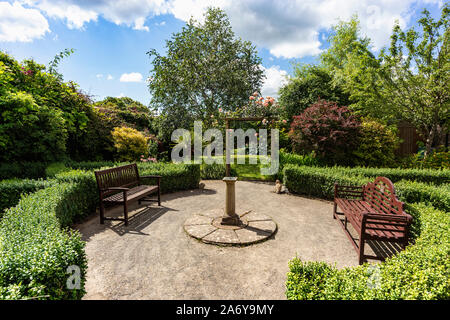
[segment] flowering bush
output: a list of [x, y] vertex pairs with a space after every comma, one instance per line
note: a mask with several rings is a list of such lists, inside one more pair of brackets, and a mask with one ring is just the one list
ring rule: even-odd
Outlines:
[[340, 107], [336, 103], [319, 100], [309, 107], [299, 116], [294, 116], [294, 120], [291, 124], [290, 137], [292, 141], [294, 150], [301, 153], [308, 153], [314, 150], [317, 155], [325, 161], [337, 163], [348, 163], [348, 156], [357, 145], [357, 136], [361, 124], [357, 118], [353, 115], [347, 107]]
[[248, 103], [241, 107], [237, 108], [233, 115], [235, 117], [266, 117], [264, 118], [279, 117], [279, 106], [273, 97], [268, 96], [265, 98], [261, 96], [258, 92], [254, 92], [249, 98]]

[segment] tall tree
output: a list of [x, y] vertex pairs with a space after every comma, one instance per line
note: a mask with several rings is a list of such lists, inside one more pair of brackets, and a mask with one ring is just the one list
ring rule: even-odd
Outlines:
[[434, 142], [442, 141], [442, 137], [448, 130], [450, 119], [450, 89], [450, 54], [449, 3], [442, 8], [441, 18], [436, 22], [425, 8], [422, 13], [422, 17], [418, 22], [421, 28], [419, 32], [411, 28], [404, 32], [397, 23], [391, 37], [391, 45], [388, 51], [383, 50], [381, 54], [383, 61], [381, 71], [381, 78], [385, 96], [396, 108], [392, 110], [399, 114], [402, 118], [411, 122], [419, 129], [426, 142], [426, 156], [430, 153]]
[[225, 13], [219, 9], [210, 8], [206, 11], [204, 24], [191, 19], [184, 28], [178, 33], [173, 34], [172, 39], [166, 41], [167, 55], [161, 55], [154, 48], [148, 52], [153, 64], [152, 75], [149, 80], [149, 89], [152, 96], [150, 105], [160, 113], [160, 135], [167, 139], [175, 128], [191, 128], [194, 119], [201, 119], [208, 123], [218, 114], [220, 108], [225, 111], [232, 111], [238, 106], [244, 105], [253, 92], [260, 90], [263, 78], [263, 72], [261, 66], [261, 60], [258, 56], [255, 48], [250, 42], [235, 38], [228, 19]]
[[392, 114], [386, 111], [387, 107], [386, 98], [382, 93], [379, 71], [380, 70], [381, 60], [376, 58], [371, 51], [371, 43], [369, 38], [361, 35], [360, 30], [360, 23], [357, 16], [353, 16], [348, 22], [342, 21], [333, 27], [333, 31], [328, 39], [330, 46], [321, 56], [321, 63], [332, 76], [334, 85], [342, 88], [349, 96], [349, 107], [355, 112], [361, 115], [384, 119], [392, 119]]
[[335, 102], [339, 105], [348, 105], [349, 96], [340, 85], [333, 82], [333, 78], [329, 71], [322, 66], [300, 64], [295, 67], [293, 77], [289, 79], [287, 84], [280, 88], [279, 95], [280, 95], [279, 102], [285, 117], [291, 122], [294, 116], [300, 115], [303, 111], [311, 105], [317, 102], [319, 98]]

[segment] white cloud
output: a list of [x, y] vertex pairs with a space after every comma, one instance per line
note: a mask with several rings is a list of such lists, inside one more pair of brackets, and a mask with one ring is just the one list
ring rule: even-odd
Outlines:
[[126, 73], [122, 74], [120, 78], [120, 82], [142, 82], [143, 78], [142, 74], [137, 72], [133, 72], [131, 73]]
[[145, 19], [144, 17], [140, 17], [136, 19], [135, 20], [133, 30], [147, 31], [148, 33], [149, 29], [147, 26], [144, 26]]
[[[173, 14], [176, 18], [184, 21], [188, 21], [192, 17], [196, 20], [203, 21], [203, 15], [208, 7], [215, 7], [224, 8], [232, 4], [232, 0], [170, 0], [169, 3], [169, 12]], [[239, 3], [242, 1], [234, 1]]]
[[263, 86], [261, 91], [263, 96], [277, 97], [279, 88], [283, 86], [287, 81], [288, 73], [284, 70], [283, 70], [278, 66], [275, 65], [268, 68], [262, 67], [263, 70], [266, 76]]
[[112, 75], [108, 74], [107, 76], [107, 80], [113, 80], [114, 78]]
[[48, 16], [65, 20], [69, 28], [83, 28], [86, 23], [97, 20], [99, 16], [118, 25], [124, 25], [132, 27], [136, 30], [148, 31], [148, 27], [144, 26], [146, 18], [162, 14], [167, 12], [168, 4], [163, 0], [117, 0], [113, 1], [107, 0], [84, 1], [74, 0], [23, 0], [46, 13]]
[[[50, 17], [65, 20], [69, 28], [82, 28], [91, 21], [97, 21], [99, 16], [118, 25], [125, 25], [136, 30], [149, 31], [149, 27], [144, 25], [146, 20], [152, 17], [164, 14], [171, 14], [180, 20], [187, 21], [192, 17], [202, 22], [204, 11], [210, 6], [223, 8], [229, 16], [233, 29], [238, 36], [251, 41], [260, 47], [268, 49], [273, 56], [280, 58], [299, 58], [316, 55], [321, 52], [321, 43], [325, 40], [318, 35], [327, 31], [340, 20], [347, 20], [356, 12], [361, 20], [361, 32], [372, 39], [374, 51], [389, 44], [393, 24], [397, 19], [402, 27], [407, 26], [410, 22], [413, 11], [426, 5], [443, 5], [442, 0], [294, 0], [145, 0], [19, 0], [28, 6], [40, 10]], [[21, 7], [36, 18], [40, 17], [42, 23], [40, 28], [29, 30], [30, 39], [48, 31], [48, 25], [43, 22], [45, 18], [35, 9]], [[33, 20], [20, 21], [24, 28], [32, 29], [29, 25]], [[1, 2], [4, 8], [8, 3]], [[21, 29], [9, 27], [15, 30]]]
[[103, 74], [96, 74], [96, 77], [99, 79], [103, 78]]
[[19, 41], [20, 42], [29, 42], [34, 39], [43, 37], [46, 33], [50, 31], [48, 23], [44, 16], [37, 10], [23, 7], [20, 3], [14, 2], [12, 5], [7, 2], [0, 2], [0, 41], [11, 42]]
[[234, 31], [241, 37], [269, 50], [271, 54], [277, 57], [292, 58], [298, 58], [317, 55], [321, 52], [319, 37], [320, 32], [328, 30], [340, 20], [348, 20], [353, 14], [357, 13], [361, 22], [361, 32], [373, 40], [373, 50], [379, 49], [383, 46], [388, 45], [394, 22], [398, 20], [401, 26], [405, 27], [411, 19], [411, 6], [420, 6], [419, 2], [425, 3], [441, 4], [442, 0], [403, 0], [399, 1], [383, 0], [294, 0], [287, 1], [271, 0], [236, 0], [232, 1], [194, 0], [172, 0], [170, 10], [176, 18], [187, 21], [191, 15], [200, 21], [203, 13], [208, 6], [218, 6], [224, 9], [229, 17]]

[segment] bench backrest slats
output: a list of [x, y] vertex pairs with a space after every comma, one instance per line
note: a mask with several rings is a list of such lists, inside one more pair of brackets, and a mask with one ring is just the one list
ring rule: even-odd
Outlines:
[[388, 178], [382, 177], [377, 177], [373, 183], [368, 183], [364, 188], [364, 200], [370, 204], [373, 208], [386, 214], [403, 214], [403, 203], [397, 199], [394, 186], [392, 182]]
[[113, 187], [130, 187], [139, 184], [139, 176], [137, 166], [134, 162], [134, 164], [126, 165], [118, 167], [97, 171], [95, 171], [95, 174], [99, 190], [102, 195], [105, 196], [112, 194], [117, 193], [117, 191], [104, 191], [105, 189]]

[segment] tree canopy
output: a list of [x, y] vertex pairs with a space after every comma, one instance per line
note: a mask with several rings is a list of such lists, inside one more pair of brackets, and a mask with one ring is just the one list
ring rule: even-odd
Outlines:
[[236, 38], [225, 13], [219, 9], [209, 8], [205, 14], [205, 21], [200, 23], [192, 19], [184, 26], [180, 32], [173, 34], [172, 38], [166, 41], [167, 52], [163, 56], [154, 49], [147, 52], [152, 59], [153, 67], [149, 81], [149, 89], [152, 96], [150, 106], [160, 113], [160, 135], [167, 139], [175, 128], [191, 128], [194, 119], [201, 119], [208, 123], [212, 116], [217, 115], [219, 108], [225, 111], [233, 111], [237, 107], [245, 104], [252, 93], [260, 90], [263, 78], [263, 71], [261, 65], [261, 60], [258, 56], [255, 47], [249, 42]]
[[289, 79], [287, 84], [280, 88], [279, 93], [279, 103], [282, 108], [284, 117], [292, 122], [294, 116], [299, 115], [307, 108], [311, 105], [317, 102], [319, 98], [335, 102], [340, 105], [347, 105], [349, 96], [340, 85], [334, 83], [333, 78], [330, 72], [322, 66], [318, 65], [306, 65], [298, 64], [295, 68], [293, 77]]
[[442, 141], [444, 133], [448, 132], [450, 117], [450, 40], [449, 17], [450, 10], [448, 2], [443, 8], [440, 19], [436, 22], [426, 9], [422, 12], [422, 18], [418, 21], [421, 31], [416, 31], [413, 27], [404, 32], [397, 23], [394, 28], [389, 51], [383, 50], [381, 54], [382, 62], [380, 70], [381, 83], [386, 100], [390, 101], [393, 107], [391, 112], [412, 123], [419, 129], [426, 142], [426, 151], [428, 155], [434, 143]]

